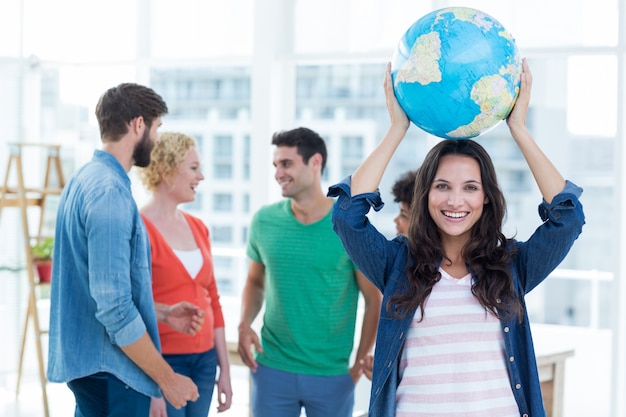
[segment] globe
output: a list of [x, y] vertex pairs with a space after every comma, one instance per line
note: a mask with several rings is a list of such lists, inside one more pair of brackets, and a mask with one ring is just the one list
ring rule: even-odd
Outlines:
[[508, 116], [518, 95], [521, 70], [521, 58], [514, 39], [497, 20], [481, 11], [464, 7], [450, 7], [434, 11], [420, 18], [408, 29], [400, 40], [392, 58], [392, 77], [395, 95], [410, 120], [417, 126], [430, 134], [449, 139], [466, 139], [478, 136], [490, 130]]

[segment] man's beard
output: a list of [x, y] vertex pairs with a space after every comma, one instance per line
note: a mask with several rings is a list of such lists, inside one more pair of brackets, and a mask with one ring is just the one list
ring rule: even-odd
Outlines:
[[140, 141], [136, 144], [134, 149], [133, 154], [134, 165], [138, 167], [146, 167], [149, 165], [151, 152], [154, 146], [154, 144], [151, 140], [149, 136], [150, 132], [146, 125], [144, 133]]

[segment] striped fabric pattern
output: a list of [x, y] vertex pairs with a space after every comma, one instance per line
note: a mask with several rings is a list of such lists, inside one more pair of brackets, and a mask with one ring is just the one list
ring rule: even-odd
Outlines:
[[471, 275], [456, 280], [441, 269], [442, 278], [435, 286], [425, 305], [425, 318], [419, 322], [420, 314], [418, 310], [409, 330], [403, 351], [400, 366], [401, 382], [397, 391], [396, 417], [519, 417], [519, 411], [510, 386], [500, 322], [494, 315], [484, 309], [471, 292]]

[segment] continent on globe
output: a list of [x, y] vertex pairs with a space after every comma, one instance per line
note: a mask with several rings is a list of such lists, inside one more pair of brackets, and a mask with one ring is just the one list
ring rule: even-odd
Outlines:
[[429, 133], [443, 138], [464, 139], [475, 137], [490, 130], [507, 117], [513, 107], [519, 91], [521, 69], [521, 56], [513, 38], [499, 22], [487, 14], [475, 9], [463, 7], [450, 7], [431, 12], [418, 20], [408, 29], [400, 40], [392, 59], [392, 77], [396, 97], [409, 118], [414, 124]]

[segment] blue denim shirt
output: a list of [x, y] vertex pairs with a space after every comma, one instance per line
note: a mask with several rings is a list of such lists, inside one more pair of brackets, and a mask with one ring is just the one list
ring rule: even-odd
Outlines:
[[160, 349], [155, 309], [152, 295], [150, 246], [145, 228], [131, 193], [131, 182], [122, 165], [109, 153], [97, 150], [94, 154], [93, 159], [79, 170], [66, 185], [60, 198], [56, 224], [53, 270], [52, 275], [49, 341], [48, 380], [55, 382], [64, 382], [101, 372], [111, 373], [135, 390], [150, 396], [161, 396], [157, 384], [127, 357], [120, 348], [138, 340], [147, 330], [155, 345]]
[[[386, 309], [387, 301], [405, 285], [409, 249], [406, 237], [402, 236], [389, 240], [375, 229], [366, 216], [371, 206], [377, 211], [383, 207], [379, 192], [362, 194], [352, 197], [350, 190], [350, 177], [340, 183], [329, 188], [329, 196], [339, 196], [338, 203], [334, 205], [333, 218], [334, 229], [341, 239], [349, 255], [362, 272], [379, 288], [383, 295], [383, 299], [377, 335], [369, 413], [369, 417], [389, 417], [395, 415], [395, 404], [396, 390], [400, 381], [398, 367], [404, 341], [415, 311], [410, 312], [404, 319], [397, 319], [390, 316]], [[563, 191], [556, 196], [550, 204], [543, 201], [539, 207], [539, 213], [543, 223], [526, 242], [512, 241], [519, 251], [510, 265], [515, 287], [523, 302], [523, 296], [544, 280], [562, 261], [581, 232], [585, 218], [578, 198], [583, 190], [568, 181]], [[509, 321], [501, 320], [512, 390], [522, 416], [542, 417], [546, 415], [543, 405], [534, 350], [526, 308], [524, 303], [524, 320], [513, 319]]]

